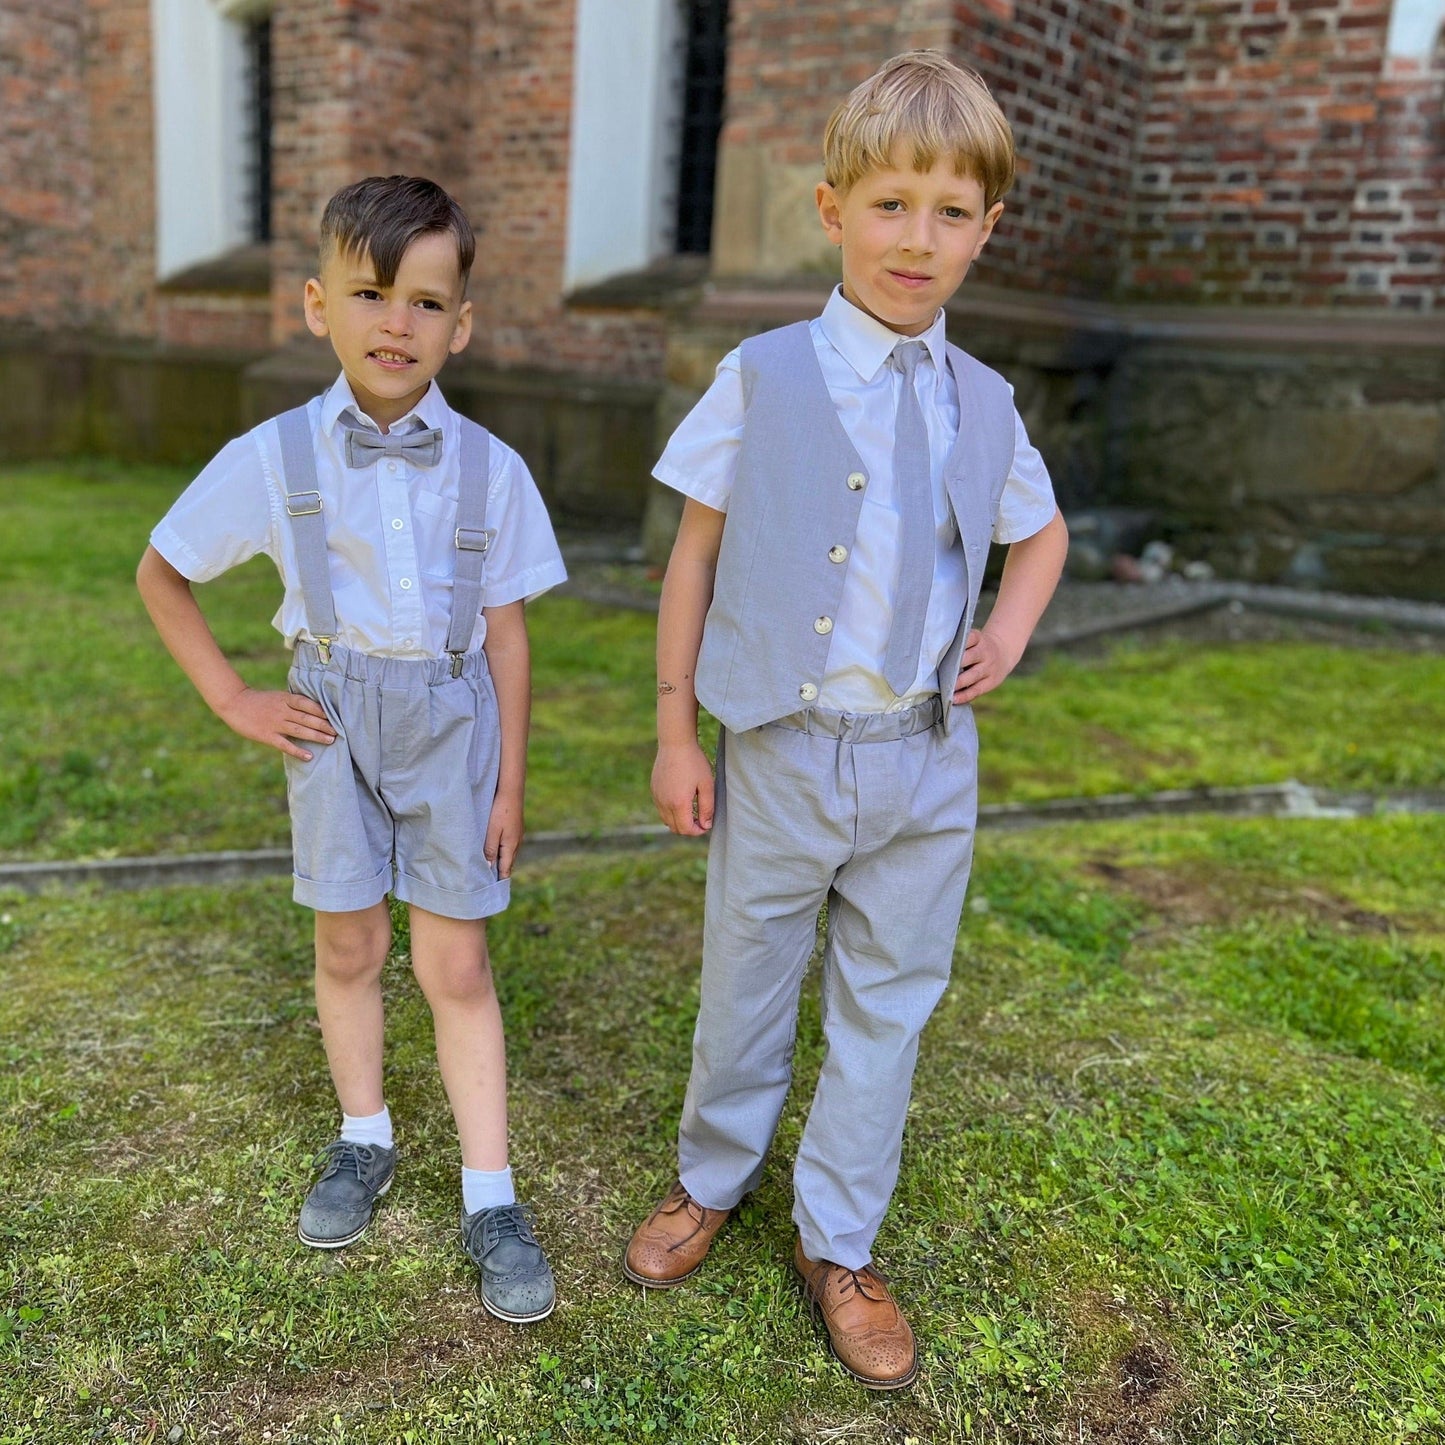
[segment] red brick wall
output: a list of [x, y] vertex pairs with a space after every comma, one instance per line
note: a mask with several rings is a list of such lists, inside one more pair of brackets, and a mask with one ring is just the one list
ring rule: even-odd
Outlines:
[[897, 21], [873, 4], [788, 4], [781, 0], [737, 0], [732, 10], [728, 115], [723, 145], [762, 145], [775, 165], [804, 164], [815, 159], [823, 125], [834, 101], [887, 56], [910, 45], [936, 44], [983, 74], [1014, 125], [1020, 154], [1019, 179], [1000, 228], [975, 270], [979, 281], [1057, 294], [1167, 301], [1393, 307], [1428, 311], [1445, 278], [1445, 113], [1445, 49], [1417, 67], [1383, 57], [1390, 0], [959, 0], [915, 4]]
[[556, 371], [583, 369], [626, 378], [652, 377], [659, 371], [663, 345], [661, 324], [653, 314], [604, 311], [566, 311], [563, 302], [575, 23], [575, 0], [498, 0], [476, 7], [469, 100], [473, 143], [469, 176], [460, 196], [478, 234], [478, 255], [471, 282], [475, 329], [467, 356], [481, 362]]
[[1418, 67], [1384, 58], [1390, 0], [1217, 0], [1209, 5], [1161, 0], [1152, 30], [1153, 86], [1140, 135], [1132, 236], [1120, 283], [1127, 294], [1145, 299], [1431, 309], [1444, 276], [1445, 227], [1440, 199], [1445, 182], [1445, 58], [1438, 46], [1433, 62]]
[[71, 330], [85, 325], [84, 295], [89, 272], [92, 172], [83, 62], [87, 13], [84, 0], [13, 0], [0, 11], [0, 317], [48, 329]]
[[1139, 21], [1140, 0], [1106, 3], [1095, 0], [962, 0], [954, 6], [954, 58], [980, 71], [1013, 125], [1019, 158], [1017, 181], [1001, 223], [974, 271], [979, 281], [1064, 294], [1100, 294], [1112, 290], [1128, 225], [1134, 142], [1146, 80], [1147, 52]]
[[897, 18], [895, 8], [867, 0], [849, 0], [803, 5], [784, 0], [735, 0], [730, 4], [726, 119], [721, 144], [765, 145], [772, 163], [783, 165], [814, 163], [821, 167], [822, 134], [829, 115], [848, 90], [868, 77], [885, 59], [906, 48], [947, 44], [950, 26], [947, 0], [924, 0], [906, 7], [906, 19]]
[[316, 231], [326, 199], [341, 186], [372, 173], [425, 173], [449, 188], [462, 189], [471, 151], [469, 117], [471, 6], [467, 0], [388, 7], [354, 0], [279, 0], [272, 17], [273, 89], [273, 339], [278, 343], [304, 333], [300, 299], [306, 278], [315, 273]]
[[608, 312], [568, 313], [563, 300], [575, 0], [460, 1], [392, 6], [319, 0], [280, 0], [273, 17], [275, 220], [272, 339], [280, 343], [302, 334], [300, 288], [314, 271], [315, 231], [324, 202], [337, 187], [367, 174], [398, 171], [427, 174], [458, 196], [478, 233], [478, 252], [470, 287], [475, 317], [469, 360], [550, 370], [593, 369], [624, 377], [654, 376], [660, 364], [663, 332], [655, 316]]
[[[772, 165], [797, 168], [816, 164], [824, 120], [842, 93], [900, 48], [936, 44], [983, 72], [1015, 125], [1021, 153], [1020, 181], [977, 275], [1010, 288], [1140, 299], [1430, 310], [1445, 278], [1445, 49], [1417, 67], [1384, 59], [1389, 0], [918, 0], [898, 9], [867, 0], [733, 0], [724, 144], [760, 148]], [[421, 170], [457, 191], [478, 229], [473, 358], [500, 365], [654, 378], [661, 372], [664, 323], [645, 311], [568, 309], [563, 296], [575, 0], [278, 0], [273, 18], [275, 227], [270, 342], [301, 335], [299, 289], [313, 268], [315, 223], [335, 187], [371, 171]], [[148, 0], [11, 0], [0, 12], [0, 315], [53, 329], [231, 344], [258, 331], [219, 306], [212, 337], [199, 301], [158, 312], [154, 291], [154, 188]]]
[[89, 142], [93, 167], [93, 196], [90, 211], [89, 283], [85, 292], [88, 326], [108, 335], [143, 337], [152, 334], [154, 324], [155, 240], [154, 140], [151, 93], [150, 0], [88, 0], [83, 82], [89, 103]]
[[0, 13], [0, 308], [0, 317], [55, 333], [83, 331], [102, 336], [148, 336], [154, 324], [154, 202], [148, 0], [11, 0]]

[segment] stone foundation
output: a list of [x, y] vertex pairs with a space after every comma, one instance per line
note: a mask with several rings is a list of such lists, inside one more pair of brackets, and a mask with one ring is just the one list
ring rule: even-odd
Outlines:
[[[950, 337], [1008, 377], [1031, 436], [1046, 456], [1064, 512], [1124, 508], [1144, 516], [1149, 534], [1174, 543], [1180, 561], [1207, 560], [1223, 578], [1425, 599], [1445, 600], [1445, 319], [1130, 307], [1023, 297], [968, 284], [950, 309]], [[745, 336], [819, 312], [829, 285], [821, 277], [788, 285], [703, 284], [666, 304], [668, 347], [662, 384], [451, 363], [441, 377], [449, 399], [519, 449], [560, 520], [642, 527], [648, 557], [665, 561], [680, 510], [679, 499], [647, 478], [672, 428], [711, 381], [718, 359]], [[37, 340], [0, 347], [0, 453], [11, 459], [92, 452], [150, 461], [200, 462], [248, 426], [321, 390], [335, 373], [324, 346], [238, 356], [131, 345], [92, 346]]]
[[[1150, 534], [1175, 543], [1180, 560], [1208, 560], [1224, 578], [1445, 600], [1445, 320], [1211, 308], [1129, 307], [1021, 296], [968, 283], [950, 308], [949, 338], [1008, 377], [1031, 437], [1047, 459], [1063, 511], [1126, 507], [1144, 515]], [[817, 314], [827, 296], [827, 283], [811, 281], [789, 285], [715, 285], [673, 318], [655, 450], [660, 451], [677, 420], [710, 382], [716, 362], [745, 335]], [[649, 557], [664, 560], [681, 507], [676, 497], [654, 484], [643, 530]]]
[[[329, 352], [319, 345], [269, 354], [231, 354], [150, 347], [66, 344], [37, 337], [0, 346], [0, 455], [11, 461], [92, 453], [139, 461], [200, 465], [229, 440], [269, 416], [303, 402], [329, 385], [337, 371]], [[439, 378], [451, 404], [483, 423], [522, 454], [554, 514], [563, 521], [639, 524], [644, 507], [659, 388], [651, 384], [553, 373], [515, 371], [451, 363]]]

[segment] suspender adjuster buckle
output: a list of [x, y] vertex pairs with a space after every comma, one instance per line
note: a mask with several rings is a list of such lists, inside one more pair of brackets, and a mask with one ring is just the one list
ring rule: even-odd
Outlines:
[[329, 663], [331, 659], [331, 644], [334, 639], [330, 637], [317, 637], [315, 641], [321, 662]]
[[458, 527], [454, 535], [455, 544], [458, 550], [487, 552], [496, 534], [494, 529], [477, 529]]
[[457, 651], [452, 651], [448, 653], [451, 659], [450, 676], [455, 679], [461, 676], [464, 653]]
[[322, 512], [322, 500], [319, 489], [286, 494], [286, 509], [289, 517], [295, 517], [315, 514]]

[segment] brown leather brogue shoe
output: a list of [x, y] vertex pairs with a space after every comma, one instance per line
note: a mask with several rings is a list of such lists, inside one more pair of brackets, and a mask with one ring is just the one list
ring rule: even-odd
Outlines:
[[795, 1244], [794, 1265], [803, 1280], [810, 1304], [822, 1315], [834, 1355], [849, 1374], [868, 1388], [879, 1390], [900, 1389], [912, 1383], [918, 1371], [915, 1337], [882, 1278], [871, 1265], [854, 1271], [827, 1261], [811, 1261], [804, 1253], [800, 1238]]
[[627, 1278], [647, 1288], [669, 1288], [680, 1284], [696, 1272], [704, 1259], [714, 1237], [731, 1211], [705, 1208], [693, 1200], [679, 1181], [634, 1234], [625, 1253], [622, 1268]]

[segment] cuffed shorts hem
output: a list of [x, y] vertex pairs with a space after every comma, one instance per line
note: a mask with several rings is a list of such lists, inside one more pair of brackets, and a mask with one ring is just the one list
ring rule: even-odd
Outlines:
[[322, 912], [352, 912], [367, 909], [384, 899], [392, 885], [392, 869], [389, 865], [371, 879], [357, 882], [339, 882], [321, 881], [294, 874], [293, 900], [297, 903]]
[[398, 871], [394, 891], [396, 899], [448, 918], [462, 920], [473, 920], [492, 916], [506, 910], [510, 901], [510, 879], [499, 879], [481, 888], [462, 892], [449, 890]]

